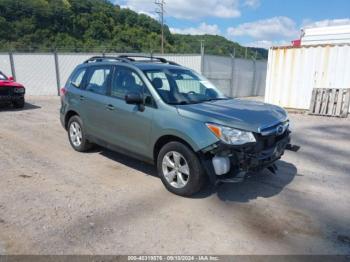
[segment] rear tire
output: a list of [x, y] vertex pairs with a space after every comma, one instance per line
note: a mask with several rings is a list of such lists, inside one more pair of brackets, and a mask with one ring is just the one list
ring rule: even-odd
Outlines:
[[15, 108], [19, 109], [24, 107], [25, 103], [25, 99], [23, 98], [20, 99], [13, 102], [14, 109]]
[[158, 155], [157, 160], [157, 167], [158, 173], [163, 183], [168, 190], [173, 193], [182, 196], [190, 196], [200, 191], [206, 181], [206, 177], [197, 155], [185, 144], [178, 142], [170, 142], [163, 146]]
[[92, 148], [92, 144], [86, 139], [86, 136], [82, 120], [79, 116], [75, 115], [70, 118], [68, 122], [68, 135], [69, 141], [74, 150], [78, 151], [79, 152], [85, 152], [91, 149]]

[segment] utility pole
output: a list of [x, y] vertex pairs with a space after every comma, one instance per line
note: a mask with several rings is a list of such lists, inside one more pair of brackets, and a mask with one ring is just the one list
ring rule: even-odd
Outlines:
[[159, 16], [161, 24], [161, 53], [164, 54], [164, 15], [165, 11], [164, 8], [165, 4], [165, 0], [155, 0], [155, 4], [157, 7], [156, 12]]

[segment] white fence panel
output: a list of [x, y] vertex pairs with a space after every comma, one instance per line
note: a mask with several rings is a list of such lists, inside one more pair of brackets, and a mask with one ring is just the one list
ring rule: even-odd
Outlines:
[[254, 85], [255, 85], [253, 93], [254, 96], [264, 96], [265, 94], [266, 80], [267, 66], [267, 62], [266, 60], [264, 61], [256, 61], [255, 70], [256, 70], [255, 73]]
[[311, 98], [313, 88], [350, 88], [350, 45], [321, 45], [319, 46], [303, 46], [299, 48], [283, 47], [270, 49], [269, 54], [265, 101], [274, 104], [289, 108], [304, 109], [309, 109]]
[[77, 66], [90, 58], [94, 56], [100, 56], [103, 54], [99, 53], [83, 53], [79, 54], [69, 53], [59, 53], [58, 56], [58, 61], [60, 74], [61, 86], [64, 86], [70, 75], [76, 67]]
[[8, 53], [0, 53], [0, 70], [8, 76], [12, 76], [10, 60], [9, 55]]
[[254, 80], [254, 62], [250, 60], [240, 59], [235, 59], [235, 67], [234, 65], [235, 70], [233, 80], [234, 78], [234, 89], [233, 91], [234, 97], [242, 97], [255, 96], [254, 91], [255, 87]]
[[[194, 70], [199, 73], [201, 72], [201, 56], [199, 55], [160, 55], [160, 57], [163, 57], [168, 60], [171, 61], [175, 62], [191, 69]], [[157, 56], [159, 55], [154, 55]]]
[[55, 67], [54, 56], [53, 54], [35, 54], [31, 53], [29, 54], [14, 54], [14, 60], [16, 75], [16, 80], [21, 83], [26, 87], [26, 93], [29, 95], [57, 95], [57, 87]]
[[228, 96], [232, 95], [231, 87], [232, 89], [232, 69], [233, 71], [232, 64], [233, 60], [229, 57], [216, 56], [210, 55], [204, 55], [204, 63], [203, 74], [221, 91]]
[[[229, 57], [215, 56], [205, 56], [203, 62], [201, 55], [173, 54], [154, 54], [154, 56], [163, 57], [201, 73], [203, 65], [204, 75], [208, 77], [222, 92], [229, 96], [234, 95], [235, 97], [263, 95], [265, 86], [266, 62], [240, 59], [233, 60]], [[102, 56], [102, 53], [57, 53], [58, 67], [58, 71], [56, 73], [55, 56], [53, 53], [15, 53], [13, 56], [16, 75], [17, 80], [22, 83], [27, 87], [27, 94], [32, 95], [57, 95], [58, 90], [57, 83], [60, 82], [60, 87], [64, 86], [68, 78], [76, 66], [82, 63], [93, 56]], [[8, 53], [0, 53], [1, 70], [11, 76], [11, 70], [10, 61]], [[192, 83], [187, 83], [186, 89], [195, 88]], [[104, 55], [108, 56], [118, 56], [114, 53]], [[59, 78], [57, 82], [57, 74], [58, 72]]]
[[267, 65], [266, 61], [258, 61], [243, 59], [234, 59], [229, 57], [225, 57], [206, 55], [204, 59], [204, 75], [210, 80], [225, 94], [229, 96], [238, 97], [259, 96], [263, 96], [265, 92], [266, 76]]

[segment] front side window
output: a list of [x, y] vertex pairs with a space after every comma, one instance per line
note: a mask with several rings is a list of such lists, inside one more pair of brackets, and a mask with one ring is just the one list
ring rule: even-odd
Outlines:
[[150, 71], [149, 74], [147, 74], [148, 77], [156, 88], [159, 90], [168, 91], [170, 91], [170, 85], [165, 72], [157, 71]]
[[144, 72], [151, 82], [158, 93], [167, 104], [186, 104], [199, 103], [207, 101], [226, 99], [230, 99], [225, 96], [211, 83], [207, 79], [188, 69], [159, 69], [155, 70], [146, 70]]
[[114, 75], [112, 82], [111, 92], [111, 96], [123, 99], [128, 92], [143, 93], [148, 89], [144, 86], [144, 84], [140, 77], [132, 70], [128, 68], [124, 67], [117, 67], [116, 73]]
[[0, 70], [0, 80], [8, 80], [8, 79], [5, 74], [3, 74]]
[[103, 67], [93, 68], [90, 74], [90, 76], [87, 82], [86, 89], [88, 91], [99, 94], [104, 95], [108, 94], [107, 93], [109, 78], [111, 75], [112, 68], [109, 66], [107, 67]]

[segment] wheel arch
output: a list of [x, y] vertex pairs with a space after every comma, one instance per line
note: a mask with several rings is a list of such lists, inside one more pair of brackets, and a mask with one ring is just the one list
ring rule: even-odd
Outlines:
[[166, 144], [170, 142], [178, 142], [182, 143], [187, 146], [192, 150], [195, 152], [196, 152], [191, 144], [182, 138], [178, 137], [180, 136], [172, 135], [162, 135], [155, 143], [153, 149], [153, 159], [155, 163], [156, 163], [158, 155], [162, 147]]
[[68, 127], [68, 123], [71, 117], [76, 116], [74, 115], [80, 116], [77, 112], [73, 110], [70, 110], [66, 113], [64, 123], [64, 126], [67, 131]]

